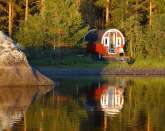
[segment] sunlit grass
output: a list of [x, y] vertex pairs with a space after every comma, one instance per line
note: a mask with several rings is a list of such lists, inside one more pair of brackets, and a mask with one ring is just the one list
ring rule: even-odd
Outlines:
[[135, 63], [132, 65], [134, 68], [153, 68], [160, 69], [165, 68], [165, 59], [163, 58], [159, 59], [155, 58], [149, 58], [145, 59], [136, 59]]
[[147, 59], [137, 58], [133, 64], [129, 64], [126, 62], [109, 62], [108, 67], [114, 69], [164, 69], [165, 67], [165, 60], [163, 57], [162, 59], [150, 58]]

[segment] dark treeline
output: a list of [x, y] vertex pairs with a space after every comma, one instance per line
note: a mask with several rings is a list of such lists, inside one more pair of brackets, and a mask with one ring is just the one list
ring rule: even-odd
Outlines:
[[83, 43], [83, 37], [89, 28], [105, 29], [112, 28], [117, 28], [122, 31], [125, 35], [128, 44], [126, 49], [129, 55], [133, 57], [157, 57], [162, 58], [165, 54], [165, 43], [164, 45], [165, 37], [165, 0], [59, 0], [0, 0], [0, 29], [8, 34], [15, 39], [25, 47], [45, 47], [49, 45], [53, 47], [63, 46], [67, 45], [74, 46]]

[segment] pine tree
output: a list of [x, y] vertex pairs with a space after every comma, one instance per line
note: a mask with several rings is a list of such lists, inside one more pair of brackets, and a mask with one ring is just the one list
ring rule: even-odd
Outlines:
[[41, 15], [37, 15], [29, 17], [29, 20], [25, 23], [23, 23], [20, 29], [17, 33], [16, 37], [20, 43], [24, 43], [24, 46], [43, 46], [46, 44], [56, 44], [56, 46], [62, 46], [65, 44], [69, 44], [73, 45], [83, 38], [85, 31], [86, 33], [86, 28], [84, 28], [84, 24], [83, 22], [77, 6], [75, 0], [67, 0], [69, 1], [63, 0], [59, 1], [54, 0], [50, 0], [45, 2], [45, 11], [44, 15], [45, 19], [43, 19]]
[[0, 1], [0, 30], [4, 30], [2, 31], [7, 32], [8, 31], [8, 27], [7, 29], [8, 26], [8, 22], [7, 24], [8, 19], [7, 15], [8, 17], [8, 14], [7, 3], [3, 1]]
[[20, 5], [18, 4], [22, 3], [15, 0], [8, 0], [6, 1], [0, 1], [0, 7], [3, 7], [0, 10], [0, 11], [2, 14], [0, 17], [1, 18], [0, 23], [1, 21], [1, 29], [6, 32], [8, 32], [8, 33], [11, 37], [13, 33], [16, 29], [17, 27], [18, 29], [18, 21], [19, 21], [21, 20], [17, 19], [19, 16], [19, 19], [22, 13], [22, 10]]

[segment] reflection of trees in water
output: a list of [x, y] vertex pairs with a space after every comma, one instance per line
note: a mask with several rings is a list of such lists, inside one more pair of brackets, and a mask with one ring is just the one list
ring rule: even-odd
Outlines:
[[[164, 130], [164, 124], [165, 118], [161, 115], [165, 115], [164, 112], [165, 106], [163, 101], [165, 97], [165, 84], [164, 79], [137, 79], [131, 78], [131, 80], [125, 78], [125, 82], [121, 81], [124, 79], [108, 80], [99, 82], [97, 81], [91, 86], [84, 86], [84, 81], [82, 88], [80, 82], [79, 86], [76, 82], [67, 83], [65, 89], [60, 87], [58, 91], [51, 92], [45, 96], [39, 99], [29, 107], [26, 116], [26, 123], [27, 129], [32, 130], [43, 130], [52, 131], [52, 129], [61, 131], [65, 130], [70, 131], [98, 131], [96, 130], [102, 131], [106, 130], [115, 131], [126, 131], [130, 130], [135, 131], [157, 131]], [[123, 89], [124, 93], [122, 93], [124, 97], [124, 103], [123, 107], [117, 115], [112, 115], [104, 113], [104, 111], [99, 111], [101, 110], [100, 99], [102, 95], [98, 94], [101, 92], [101, 94], [106, 94], [107, 89], [114, 89], [115, 86], [118, 89]], [[79, 88], [78, 96], [76, 95], [77, 93], [77, 84]], [[86, 106], [95, 107], [91, 110]], [[69, 93], [67, 94], [68, 87], [73, 89], [68, 91]], [[85, 107], [84, 106], [85, 100], [86, 102]], [[93, 104], [87, 104], [91, 102]]]
[[[163, 100], [164, 100], [165, 96], [165, 84], [164, 79], [160, 79], [160, 78], [156, 79], [146, 78], [130, 78], [132, 79], [127, 79], [125, 84], [123, 96], [124, 98], [124, 104], [122, 109], [120, 113], [114, 117], [110, 117], [110, 114], [100, 113], [102, 115], [98, 116], [98, 111], [96, 110], [97, 111], [88, 112], [88, 116], [91, 116], [84, 123], [83, 121], [83, 125], [89, 123], [94, 120], [98, 120], [97, 121], [96, 123], [100, 123], [99, 126], [102, 130], [121, 131], [133, 130], [134, 131], [154, 131], [152, 130], [159, 131], [165, 129], [165, 125], [164, 127], [163, 122], [165, 119], [160, 115], [164, 114], [163, 111], [165, 108]], [[105, 83], [101, 86], [95, 89], [95, 90], [99, 90], [105, 97], [108, 93], [113, 94], [109, 89], [114, 89], [115, 83], [114, 83], [110, 86], [114, 88], [112, 88], [108, 87], [106, 91], [105, 87]], [[121, 81], [120, 80], [117, 83], [119, 89], [123, 89], [122, 86], [119, 86]], [[95, 97], [95, 101], [96, 102], [98, 107], [98, 98], [100, 95], [96, 94], [99, 96]], [[86, 128], [93, 130], [91, 126], [89, 124]], [[92, 127], [96, 129], [96, 125]], [[110, 83], [111, 80], [106, 83]]]
[[120, 116], [121, 121], [125, 123], [128, 129], [128, 127], [132, 130], [139, 131], [143, 130], [152, 131], [152, 130], [159, 131], [160, 129], [160, 125], [162, 128], [161, 119], [164, 118], [160, 115], [164, 113], [160, 111], [163, 109], [165, 109], [165, 107], [163, 103], [162, 105], [165, 96], [161, 95], [162, 94], [160, 93], [165, 91], [162, 87], [165, 86], [164, 79], [158, 78], [135, 78], [137, 79], [133, 79], [133, 81], [129, 86], [129, 88], [126, 88], [125, 93], [125, 100], [124, 107], [122, 112], [122, 116]]
[[[7, 130], [13, 129], [18, 130], [16, 129], [18, 128], [22, 128], [23, 124], [19, 124], [19, 126], [17, 126], [17, 123], [22, 123], [24, 119], [24, 116], [26, 116], [26, 111], [32, 102], [38, 97], [42, 94], [51, 89], [52, 88], [46, 87], [25, 87], [21, 86], [19, 87], [1, 87], [0, 92], [0, 130]], [[18, 129], [19, 130], [21, 129]]]
[[[31, 130], [40, 130], [53, 131], [79, 131], [81, 120], [87, 118], [87, 116], [86, 112], [81, 103], [80, 103], [75, 99], [71, 96], [67, 95], [63, 95], [63, 93], [59, 93], [59, 91], [55, 89], [54, 92], [51, 92], [43, 97], [33, 104], [32, 105], [29, 109], [27, 113], [28, 124], [27, 125], [30, 131]], [[34, 115], [33, 113], [34, 111]]]

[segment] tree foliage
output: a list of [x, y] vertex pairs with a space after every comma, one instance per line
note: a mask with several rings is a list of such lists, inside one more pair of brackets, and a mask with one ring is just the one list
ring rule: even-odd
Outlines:
[[[66, 44], [70, 44], [74, 45], [76, 43], [83, 37], [85, 32], [86, 32], [86, 29], [82, 21], [81, 16], [74, 1], [73, 0], [67, 1], [66, 0], [56, 1], [50, 0], [46, 2], [45, 8], [44, 17], [37, 14], [34, 16], [29, 17], [29, 19], [21, 24], [20, 29], [16, 34], [16, 37], [19, 42], [25, 44], [23, 45], [27, 47], [30, 46], [36, 47], [34, 46], [45, 46], [46, 44], [58, 46], [62, 46]], [[70, 13], [73, 12], [75, 13]]]
[[[135, 57], [145, 57], [143, 58], [159, 56], [160, 57], [164, 56], [165, 46], [164, 48], [165, 34], [165, 27], [164, 23], [165, 11], [164, 4], [165, 6], [165, 0], [100, 0], [81, 0], [79, 5], [76, 3], [80, 0], [45, 0], [44, 11], [41, 16], [41, 4], [44, 0], [29, 0], [29, 16], [27, 22], [24, 21], [25, 13], [25, 1], [13, 0], [11, 1], [14, 2], [13, 17], [13, 37], [17, 38], [17, 40], [25, 46], [42, 46], [46, 44], [49, 44], [57, 46], [60, 45], [70, 44], [74, 45], [80, 41], [86, 31], [85, 24], [92, 28], [93, 27], [100, 29], [117, 28], [122, 31], [125, 35], [128, 45], [127, 52], [130, 56]], [[8, 33], [8, 6], [5, 0], [0, 0], [0, 29]], [[107, 8], [108, 10], [108, 20], [107, 17]]]
[[[133, 57], [158, 57], [158, 56], [162, 57], [164, 54], [164, 46], [163, 42], [165, 41], [164, 21], [165, 9], [164, 10], [165, 1], [163, 0], [110, 0], [108, 4], [106, 0], [90, 0], [90, 4], [88, 5], [89, 1], [83, 0], [83, 3], [81, 7], [82, 13], [87, 16], [84, 18], [90, 18], [85, 20], [90, 24], [88, 25], [93, 25], [97, 27], [98, 29], [101, 26], [97, 23], [102, 24], [101, 29], [116, 28], [120, 29], [125, 35], [128, 45], [128, 54]], [[109, 7], [109, 21], [107, 24], [105, 20], [106, 11], [107, 3]], [[90, 14], [86, 13], [87, 12], [91, 12], [91, 10], [95, 10]], [[97, 12], [96, 10], [103, 11], [99, 13], [97, 13]], [[101, 15], [101, 23], [100, 21], [100, 17]], [[94, 6], [90, 6], [92, 5], [96, 5]], [[92, 20], [90, 19], [93, 18]]]

